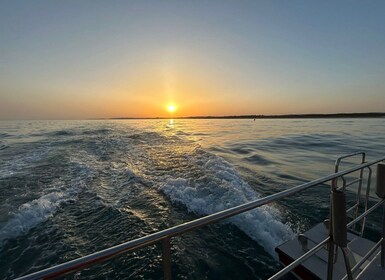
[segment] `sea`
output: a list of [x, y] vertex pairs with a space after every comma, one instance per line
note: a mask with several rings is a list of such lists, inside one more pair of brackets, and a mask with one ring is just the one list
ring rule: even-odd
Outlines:
[[[11, 279], [49, 267], [134, 239], [287, 189], [334, 172], [334, 162], [340, 156], [358, 151], [365, 151], [368, 161], [385, 155], [385, 123], [383, 118], [338, 119], [192, 119], [31, 121], [0, 121], [0, 279]], [[265, 279], [281, 269], [274, 248], [329, 217], [330, 184], [322, 184], [303, 192], [228, 219], [173, 238], [171, 242], [173, 279]], [[161, 245], [153, 245], [115, 258], [66, 276], [65, 279], [161, 279], [163, 275]], [[378, 212], [366, 222], [370, 238], [377, 238], [382, 213]], [[371, 191], [371, 202], [376, 201], [376, 195]]]

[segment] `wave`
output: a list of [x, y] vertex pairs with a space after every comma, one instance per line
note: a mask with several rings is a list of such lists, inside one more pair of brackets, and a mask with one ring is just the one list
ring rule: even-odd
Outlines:
[[[33, 150], [29, 150], [25, 147], [25, 152], [14, 156], [10, 161], [6, 161], [3, 165], [0, 165], [0, 178], [3, 178], [14, 175], [17, 173], [22, 172], [25, 168], [38, 161], [45, 157], [51, 152], [52, 148], [50, 144], [44, 145]], [[4, 149], [8, 147], [5, 145]], [[1, 145], [0, 148], [1, 150]]]
[[[170, 177], [158, 188], [164, 193], [175, 203], [180, 203], [187, 207], [188, 211], [193, 212], [199, 215], [207, 215], [258, 199], [261, 196], [245, 182], [230, 163], [197, 147], [195, 156], [191, 157], [195, 166], [200, 167], [199, 173], [195, 172], [191, 176], [174, 178]], [[274, 248], [283, 242], [294, 237], [294, 233], [290, 226], [282, 222], [282, 215], [277, 209], [271, 206], [266, 205], [231, 218], [228, 221], [235, 225], [250, 237], [257, 242], [269, 253], [274, 256]]]
[[73, 131], [61, 130], [62, 131], [57, 131], [52, 134], [55, 136], [71, 136], [75, 134]]
[[245, 160], [250, 162], [254, 164], [263, 165], [269, 165], [274, 164], [273, 162], [267, 159], [261, 155], [257, 154], [252, 154], [254, 155], [245, 158]]
[[4, 225], [0, 230], [0, 250], [8, 240], [9, 240], [28, 233], [32, 229], [51, 218], [64, 203], [74, 201], [81, 190], [85, 188], [87, 180], [95, 175], [93, 170], [88, 166], [80, 161], [72, 161], [72, 167], [70, 173], [77, 173], [69, 175], [73, 178], [68, 181], [64, 178], [55, 181], [43, 191], [47, 194], [43, 194], [38, 198], [23, 204], [17, 208], [18, 209]]
[[99, 129], [95, 129], [91, 130], [90, 129], [86, 129], [83, 131], [82, 132], [83, 135], [94, 135], [103, 134], [101, 135], [107, 134], [111, 132], [111, 129], [103, 128]]
[[8, 138], [13, 136], [12, 135], [7, 133], [0, 133], [0, 139], [4, 138]]
[[341, 148], [346, 146], [346, 142], [344, 140], [341, 135], [335, 134], [324, 134], [312, 133], [314, 134], [300, 135], [288, 135], [284, 137], [279, 137], [267, 140], [263, 145], [267, 147], [274, 148], [278, 148], [282, 149], [283, 148], [287, 149], [288, 147], [292, 147], [296, 149], [300, 148], [305, 150], [314, 149], [315, 147], [320, 148], [331, 148], [335, 150], [341, 149]]
[[3, 150], [9, 147], [7, 144], [3, 143], [0, 141], [0, 150]]
[[[84, 184], [92, 175], [97, 176], [97, 184], [91, 188], [104, 203], [113, 207], [123, 207], [127, 199], [131, 196], [130, 187], [137, 184], [150, 188], [156, 188], [160, 190], [174, 203], [181, 203], [191, 212], [201, 215], [206, 215], [236, 206], [259, 198], [260, 194], [244, 181], [232, 165], [223, 159], [197, 146], [196, 142], [188, 140], [188, 135], [179, 137], [171, 134], [146, 131], [142, 132], [133, 131], [127, 135], [114, 134], [110, 137], [92, 138], [76, 150], [76, 154], [70, 154], [70, 164], [76, 163], [77, 168], [71, 170], [61, 178], [71, 178], [76, 181], [68, 187], [59, 191], [57, 189], [45, 190], [41, 197], [24, 204], [19, 209], [0, 231], [0, 246], [7, 240], [25, 234], [33, 228], [44, 222], [54, 215], [64, 202], [72, 198], [80, 189], [72, 186]], [[290, 227], [282, 222], [283, 218], [280, 212], [272, 206], [264, 206], [232, 218], [227, 221], [233, 224], [261, 245], [268, 252], [274, 256], [274, 247], [295, 236]], [[30, 153], [13, 162], [8, 171], [21, 171], [26, 161], [31, 162], [43, 157], [51, 150], [45, 147], [42, 149], [37, 149], [35, 153]], [[263, 161], [260, 157], [252, 157], [251, 161]], [[84, 173], [88, 168], [92, 170], [91, 175]]]
[[0, 249], [6, 241], [6, 240], [14, 238], [21, 235], [26, 234], [30, 230], [54, 215], [61, 203], [69, 199], [69, 195], [64, 192], [52, 192], [30, 202], [24, 204], [19, 207], [19, 212], [11, 219], [6, 223], [0, 231]]
[[[249, 202], [257, 199], [261, 196], [243, 179], [233, 166], [223, 158], [209, 152], [198, 145], [187, 137], [171, 135], [167, 136], [156, 132], [145, 132], [131, 135], [131, 139], [140, 140], [138, 148], [145, 154], [141, 158], [147, 171], [142, 175], [143, 170], [136, 172], [136, 176], [148, 179], [174, 203], [185, 205], [188, 211], [200, 215], [207, 215]], [[294, 238], [294, 233], [290, 226], [282, 222], [283, 216], [275, 207], [267, 205], [236, 216], [227, 220], [260, 244], [267, 252], [273, 256], [275, 247], [287, 240]], [[261, 157], [256, 158], [255, 156], [249, 160], [268, 161]]]

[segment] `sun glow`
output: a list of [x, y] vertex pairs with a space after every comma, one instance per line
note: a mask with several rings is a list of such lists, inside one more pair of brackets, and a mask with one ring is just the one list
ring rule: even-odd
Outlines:
[[173, 104], [168, 104], [167, 107], [167, 111], [170, 113], [172, 113], [176, 111], [176, 106]]

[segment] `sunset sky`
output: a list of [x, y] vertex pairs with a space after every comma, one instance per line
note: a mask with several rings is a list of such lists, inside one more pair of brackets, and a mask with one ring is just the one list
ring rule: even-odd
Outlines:
[[168, 117], [171, 113], [166, 110], [171, 103], [175, 106], [173, 116], [359, 112], [385, 112], [385, 1], [289, 1], [40, 1], [0, 1], [0, 119], [55, 119], [129, 117]]

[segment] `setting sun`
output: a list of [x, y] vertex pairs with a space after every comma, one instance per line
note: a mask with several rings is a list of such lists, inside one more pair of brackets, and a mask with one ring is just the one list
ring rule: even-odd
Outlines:
[[167, 111], [171, 113], [175, 112], [176, 110], [176, 106], [174, 104], [171, 104], [167, 105]]

